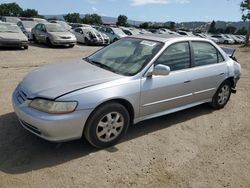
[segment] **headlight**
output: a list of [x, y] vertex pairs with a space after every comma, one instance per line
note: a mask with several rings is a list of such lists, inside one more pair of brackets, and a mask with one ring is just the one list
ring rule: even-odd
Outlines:
[[31, 107], [40, 111], [46, 112], [50, 114], [65, 114], [73, 112], [75, 110], [77, 106], [77, 102], [64, 102], [52, 101], [44, 99], [35, 99], [28, 105]]

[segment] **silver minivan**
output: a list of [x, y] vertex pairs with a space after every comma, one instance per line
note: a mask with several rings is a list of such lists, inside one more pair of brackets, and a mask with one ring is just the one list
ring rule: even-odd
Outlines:
[[236, 92], [236, 86], [241, 74], [241, 66], [232, 58], [234, 50], [225, 48], [226, 52], [212, 41], [195, 37], [183, 37], [171, 35], [163, 35], [145, 34], [124, 38], [108, 46], [85, 58], [71, 62], [44, 66], [28, 74], [17, 87], [13, 94], [12, 100], [14, 109], [23, 127], [38, 136], [50, 141], [60, 142], [84, 137], [94, 146], [99, 148], [108, 147], [117, 143], [126, 132], [130, 124], [137, 123], [144, 120], [164, 115], [205, 103], [209, 103], [216, 109], [221, 109], [226, 105], [232, 92]]

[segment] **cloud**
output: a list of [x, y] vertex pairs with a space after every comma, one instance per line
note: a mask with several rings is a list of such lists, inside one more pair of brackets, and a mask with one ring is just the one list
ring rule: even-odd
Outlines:
[[169, 3], [169, 0], [130, 0], [131, 4], [129, 5], [133, 6], [137, 6], [149, 4], [165, 4]]
[[99, 10], [95, 7], [92, 7], [92, 9], [95, 13], [96, 12]]
[[176, 3], [179, 4], [186, 4], [190, 3], [190, 0], [176, 0]]
[[167, 4], [172, 3], [181, 4], [185, 4], [190, 3], [190, 0], [128, 0], [130, 1], [130, 5], [133, 6], [139, 6], [149, 4]]

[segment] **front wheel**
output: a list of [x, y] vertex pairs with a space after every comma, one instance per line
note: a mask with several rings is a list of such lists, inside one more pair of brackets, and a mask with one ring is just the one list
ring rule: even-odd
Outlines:
[[231, 83], [227, 80], [223, 82], [218, 89], [214, 96], [212, 101], [211, 106], [216, 109], [220, 109], [224, 107], [226, 105], [230, 98], [231, 94]]
[[107, 104], [102, 106], [96, 109], [90, 117], [88, 121], [84, 130], [84, 135], [85, 137], [92, 146], [99, 148], [104, 148], [109, 147], [116, 144], [122, 137], [126, 132], [129, 126], [130, 118], [129, 114], [126, 108], [122, 105], [118, 103], [109, 103]]

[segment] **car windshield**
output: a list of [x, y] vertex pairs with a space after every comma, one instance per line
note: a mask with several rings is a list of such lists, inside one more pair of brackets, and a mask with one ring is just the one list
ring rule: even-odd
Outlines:
[[136, 74], [146, 66], [149, 61], [153, 58], [163, 45], [163, 43], [141, 39], [125, 38], [120, 40], [105, 48], [86, 58], [88, 62], [100, 67], [122, 75], [128, 76], [132, 76]]
[[49, 24], [45, 26], [47, 27], [46, 28], [48, 32], [63, 32], [68, 31], [61, 26], [62, 25], [56, 24]]
[[33, 21], [22, 21], [22, 23], [25, 29], [26, 28], [32, 28], [36, 26], [37, 22]]
[[67, 24], [68, 23], [61, 21], [56, 22], [61, 25], [64, 29], [69, 30], [72, 28]]
[[125, 33], [119, 28], [112, 28], [113, 31], [117, 34], [124, 35]]
[[0, 32], [15, 33], [20, 33], [21, 32], [18, 26], [9, 24], [0, 24]]

